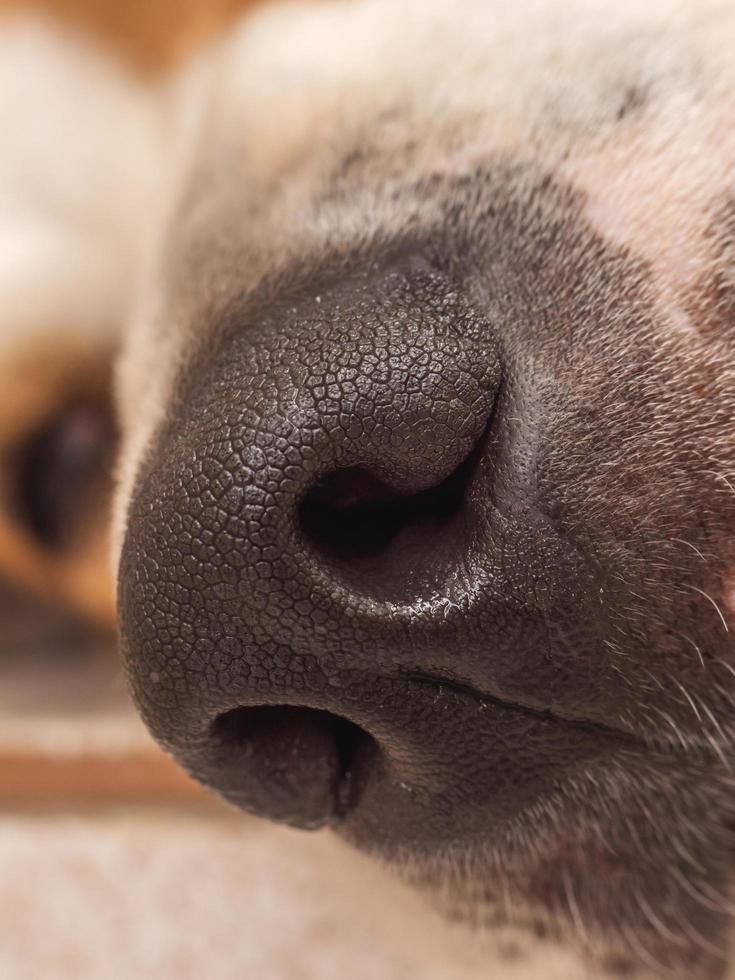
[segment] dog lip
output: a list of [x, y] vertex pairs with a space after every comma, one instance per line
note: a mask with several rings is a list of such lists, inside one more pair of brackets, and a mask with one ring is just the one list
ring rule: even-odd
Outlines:
[[560, 725], [588, 732], [592, 735], [621, 742], [632, 747], [645, 748], [647, 744], [636, 734], [586, 718], [565, 716], [549, 708], [539, 708], [523, 703], [505, 699], [497, 695], [480, 691], [472, 686], [462, 682], [426, 671], [412, 670], [401, 673], [403, 679], [436, 690], [445, 688], [463, 697], [472, 699], [481, 704], [492, 704], [501, 709], [521, 713], [538, 720], [552, 721]]

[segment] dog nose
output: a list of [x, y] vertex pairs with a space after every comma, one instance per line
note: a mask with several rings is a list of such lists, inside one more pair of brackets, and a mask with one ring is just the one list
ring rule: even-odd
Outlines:
[[438, 275], [411, 267], [348, 283], [301, 290], [294, 298], [247, 310], [229, 322], [205, 358], [201, 355], [138, 481], [120, 565], [120, 617], [134, 695], [153, 733], [193, 775], [242, 808], [304, 828], [338, 820], [350, 805], [359, 772], [390, 766], [391, 757], [408, 751], [400, 734], [406, 720], [400, 704], [387, 708], [386, 686], [429, 648], [444, 596], [472, 588], [471, 556], [477, 514], [488, 502], [476, 486], [478, 470], [487, 464], [489, 434], [498, 409], [502, 364], [491, 327]]

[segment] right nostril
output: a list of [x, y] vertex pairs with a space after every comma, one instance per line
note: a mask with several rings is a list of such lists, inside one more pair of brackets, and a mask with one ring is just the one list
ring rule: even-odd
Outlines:
[[369, 747], [373, 740], [366, 732], [346, 719], [327, 711], [298, 706], [277, 705], [234, 708], [218, 716], [212, 724], [210, 731], [214, 754], [214, 767], [217, 773], [216, 786], [231, 801], [257, 814], [308, 829], [338, 820], [350, 807], [354, 790], [353, 771], [356, 755]]
[[307, 492], [300, 505], [299, 516], [302, 530], [315, 547], [329, 556], [345, 560], [371, 556], [382, 552], [400, 532], [411, 527], [433, 529], [451, 519], [461, 508], [474, 455], [470, 455], [453, 473], [438, 485], [415, 494], [402, 494], [361, 468], [346, 468], [329, 474]]

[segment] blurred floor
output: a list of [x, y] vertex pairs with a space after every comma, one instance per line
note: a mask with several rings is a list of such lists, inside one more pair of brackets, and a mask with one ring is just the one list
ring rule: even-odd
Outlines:
[[[5, 980], [236, 980], [450, 980], [440, 962], [427, 968], [425, 946], [431, 947], [431, 936], [411, 941], [386, 929], [367, 895], [361, 896], [352, 881], [335, 875], [331, 865], [332, 846], [325, 836], [299, 834], [240, 817], [207, 817], [190, 813], [143, 810], [91, 815], [23, 816], [7, 813], [0, 817], [0, 976]], [[457, 978], [469, 976], [458, 964]], [[315, 865], [323, 869], [321, 877], [314, 876]], [[400, 930], [410, 937], [410, 922]]]

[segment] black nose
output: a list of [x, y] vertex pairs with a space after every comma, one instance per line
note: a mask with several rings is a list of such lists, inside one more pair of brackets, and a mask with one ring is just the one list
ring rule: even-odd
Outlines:
[[189, 368], [169, 423], [159, 435], [134, 497], [120, 571], [120, 605], [123, 635], [135, 694], [151, 729], [194, 775], [243, 808], [302, 826], [318, 826], [347, 812], [370, 768], [384, 773], [399, 763], [419, 779], [421, 740], [406, 746], [406, 706], [396, 694], [396, 679], [428, 669], [451, 603], [460, 604], [476, 585], [473, 550], [488, 501], [479, 475], [492, 461], [492, 434], [501, 382], [501, 364], [493, 330], [442, 277], [410, 263], [334, 285], [310, 286], [284, 300], [235, 315]]

